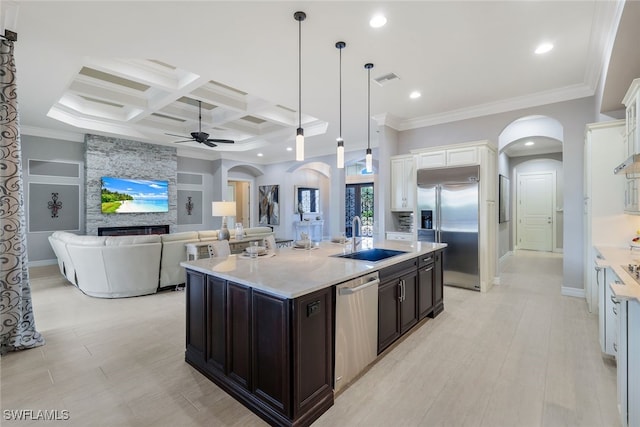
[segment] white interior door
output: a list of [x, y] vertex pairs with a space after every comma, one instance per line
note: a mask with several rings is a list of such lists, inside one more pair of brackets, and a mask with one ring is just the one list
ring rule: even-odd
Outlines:
[[[230, 201], [236, 201], [236, 187], [234, 182], [228, 182], [227, 187], [227, 197], [223, 200]], [[227, 227], [231, 230], [233, 230], [236, 222], [236, 216], [227, 216]], [[236, 214], [238, 213], [238, 209], [236, 206]]]
[[518, 174], [517, 204], [518, 220], [518, 248], [523, 249], [552, 252], [553, 248], [553, 225], [555, 197], [555, 172], [528, 173]]
[[238, 208], [242, 213], [242, 217], [237, 220], [242, 222], [245, 229], [250, 227], [250, 186], [248, 182], [238, 182], [240, 189], [239, 194], [241, 194], [241, 202], [239, 202], [240, 206]]

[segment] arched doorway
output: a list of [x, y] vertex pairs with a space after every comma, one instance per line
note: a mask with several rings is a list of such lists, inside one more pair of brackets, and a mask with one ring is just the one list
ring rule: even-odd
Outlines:
[[511, 206], [507, 206], [511, 214], [508, 221], [501, 220], [498, 227], [499, 239], [498, 245], [500, 259], [518, 249], [548, 252], [562, 252], [563, 244], [563, 170], [562, 153], [563, 127], [557, 120], [544, 116], [527, 116], [510, 123], [499, 136], [499, 174], [510, 183], [510, 194]]

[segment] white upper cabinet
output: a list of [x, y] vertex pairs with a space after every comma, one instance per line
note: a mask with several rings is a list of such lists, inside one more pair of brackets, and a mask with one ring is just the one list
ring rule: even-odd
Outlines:
[[445, 150], [440, 150], [436, 151], [428, 152], [418, 154], [418, 169], [444, 167], [447, 163], [447, 158]]
[[640, 153], [640, 131], [638, 128], [638, 118], [640, 114], [640, 78], [636, 78], [632, 83], [622, 101], [626, 108], [625, 144], [627, 151], [627, 156]]
[[463, 148], [450, 149], [446, 150], [447, 166], [451, 166], [474, 165], [480, 163], [478, 155], [478, 147], [465, 147]]
[[395, 156], [391, 158], [391, 211], [413, 211], [415, 208], [415, 201], [417, 189], [416, 180], [416, 171], [413, 155], [406, 156]]

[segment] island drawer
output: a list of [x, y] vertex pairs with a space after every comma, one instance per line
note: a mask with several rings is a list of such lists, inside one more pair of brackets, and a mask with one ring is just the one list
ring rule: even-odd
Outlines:
[[413, 259], [398, 263], [382, 269], [379, 272], [380, 281], [382, 282], [388, 279], [396, 277], [404, 274], [408, 270], [416, 270], [418, 265], [418, 258], [413, 258]]
[[424, 254], [418, 257], [418, 268], [422, 268], [429, 265], [434, 263], [436, 252], [429, 252], [431, 253]]

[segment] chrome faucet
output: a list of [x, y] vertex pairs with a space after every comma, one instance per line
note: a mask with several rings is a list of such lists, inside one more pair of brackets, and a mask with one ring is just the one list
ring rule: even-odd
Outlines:
[[[357, 235], [362, 233], [361, 232], [362, 224], [359, 216], [354, 216], [352, 220], [352, 251], [354, 252], [356, 251], [358, 246], [361, 242], [361, 239], [357, 241]], [[358, 227], [356, 230], [356, 221], [358, 223]]]

